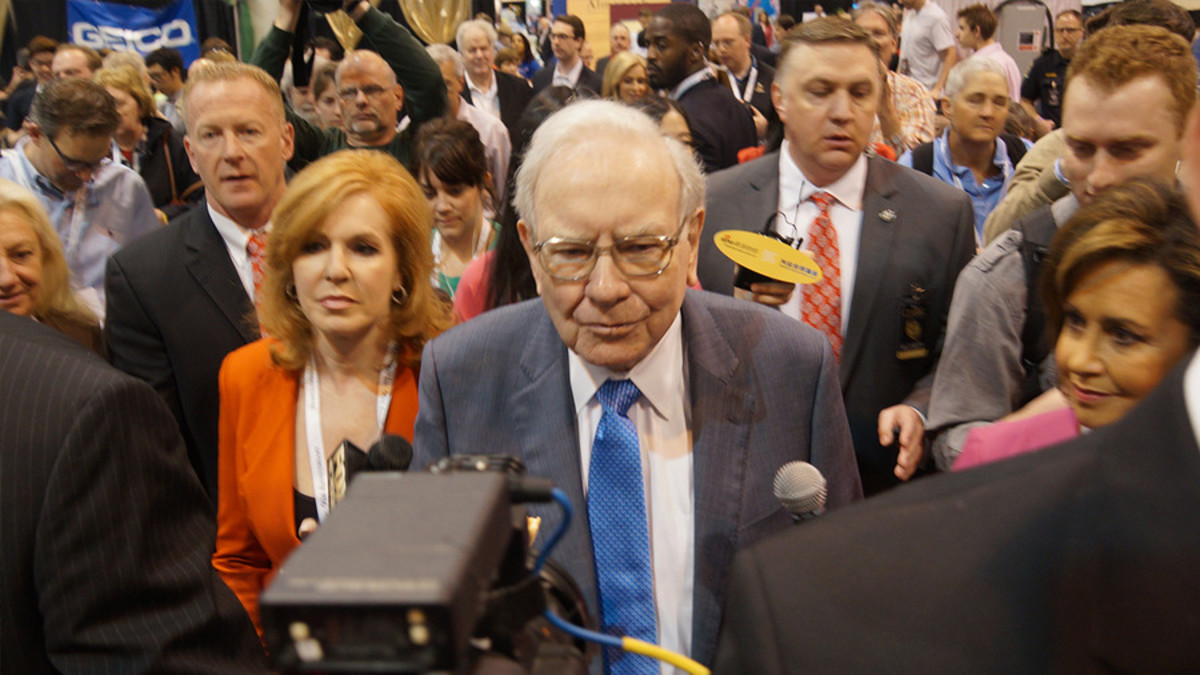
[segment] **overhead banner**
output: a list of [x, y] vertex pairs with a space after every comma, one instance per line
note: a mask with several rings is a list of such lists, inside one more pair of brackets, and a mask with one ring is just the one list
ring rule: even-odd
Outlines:
[[97, 50], [106, 48], [118, 51], [134, 51], [145, 55], [161, 47], [169, 47], [180, 51], [186, 66], [199, 57], [199, 44], [193, 0], [176, 0], [158, 8], [150, 8], [96, 0], [67, 0], [68, 33], [71, 42], [87, 46]]

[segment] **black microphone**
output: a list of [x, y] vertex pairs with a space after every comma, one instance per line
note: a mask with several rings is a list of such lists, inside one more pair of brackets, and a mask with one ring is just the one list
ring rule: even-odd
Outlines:
[[773, 486], [774, 494], [796, 523], [811, 519], [823, 513], [827, 495], [827, 483], [820, 471], [810, 463], [802, 461], [793, 461], [782, 465], [775, 475]]
[[369, 448], [366, 454], [370, 471], [407, 471], [412, 461], [414, 452], [411, 443], [402, 436], [391, 434], [385, 434]]

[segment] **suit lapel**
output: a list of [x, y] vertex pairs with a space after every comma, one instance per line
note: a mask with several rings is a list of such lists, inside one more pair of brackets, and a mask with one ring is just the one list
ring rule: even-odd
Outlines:
[[[880, 159], [870, 158], [863, 199], [863, 207], [855, 285], [840, 367], [840, 384], [844, 389], [858, 364], [866, 337], [870, 320], [877, 310], [877, 304], [888, 266], [899, 215], [903, 207], [898, 202], [896, 189], [892, 181], [879, 166]], [[891, 319], [885, 316], [884, 322]]]
[[749, 217], [746, 226], [752, 231], [759, 232], [768, 218], [777, 212], [779, 201], [779, 188], [778, 153], [772, 153], [752, 164], [757, 169], [748, 175], [748, 186], [754, 196], [743, 201], [743, 206], [748, 212]]
[[193, 277], [247, 343], [260, 338], [258, 327], [249, 319], [254, 309], [229, 256], [225, 243], [208, 214], [206, 206], [202, 204], [193, 209], [187, 222], [188, 229], [185, 235], [185, 246], [187, 250], [185, 265]]
[[695, 573], [693, 588], [693, 646], [716, 637], [715, 619], [721, 608], [719, 589], [723, 589], [737, 544], [737, 530], [743, 515], [741, 511], [744, 473], [747, 462], [749, 426], [754, 408], [753, 400], [740, 369], [741, 365], [737, 352], [727, 341], [698, 294], [689, 291], [683, 305], [683, 332], [688, 368], [693, 451], [694, 491]]
[[[559, 545], [554, 557], [566, 567], [586, 595], [593, 612], [597, 611], [595, 577], [589, 526], [582, 485], [577, 424], [567, 365], [567, 350], [540, 301], [519, 361], [519, 374], [511, 400], [514, 436], [521, 444], [520, 450], [528, 475], [548, 479], [565, 492], [577, 509], [571, 527]], [[542, 546], [561, 516], [557, 505], [534, 505], [529, 512], [544, 518], [538, 545]]]

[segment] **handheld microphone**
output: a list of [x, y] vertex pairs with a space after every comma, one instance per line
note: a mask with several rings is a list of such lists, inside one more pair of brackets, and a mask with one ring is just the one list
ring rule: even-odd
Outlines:
[[407, 471], [412, 461], [414, 451], [410, 442], [402, 436], [391, 434], [384, 434], [366, 452], [370, 471]]
[[823, 513], [827, 496], [827, 483], [820, 471], [810, 463], [802, 461], [793, 461], [785, 464], [777, 471], [773, 484], [774, 495], [797, 523], [811, 519]]

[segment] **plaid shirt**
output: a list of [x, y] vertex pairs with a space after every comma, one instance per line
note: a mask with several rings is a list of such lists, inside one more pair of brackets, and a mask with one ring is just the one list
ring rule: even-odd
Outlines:
[[876, 118], [871, 138], [872, 143], [881, 142], [893, 148], [898, 155], [919, 145], [933, 140], [935, 136], [935, 104], [928, 90], [914, 78], [888, 70], [888, 85], [891, 93], [893, 105], [900, 128], [899, 138], [893, 139], [884, 138], [878, 116]]

